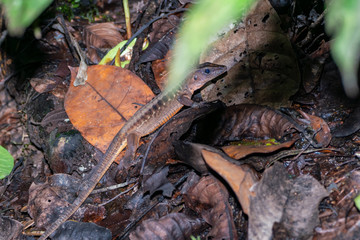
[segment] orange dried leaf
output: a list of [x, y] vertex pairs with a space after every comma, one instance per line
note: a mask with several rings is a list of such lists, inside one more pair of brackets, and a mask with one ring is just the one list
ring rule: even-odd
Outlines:
[[292, 146], [295, 141], [296, 140], [290, 140], [292, 141], [285, 142], [281, 144], [277, 145], [271, 145], [263, 146], [265, 145], [260, 146], [242, 145], [239, 146], [235, 145], [226, 146], [222, 147], [222, 150], [228, 155], [232, 158], [239, 159], [243, 158], [251, 154], [258, 153], [270, 153], [278, 150], [284, 148], [288, 148]]
[[89, 66], [87, 71], [88, 77], [87, 82], [83, 86], [74, 87], [73, 84], [76, 74], [76, 69], [71, 69], [72, 74], [70, 86], [65, 99], [65, 109], [74, 127], [78, 129], [86, 140], [103, 152], [105, 152], [108, 146], [116, 134], [130, 117], [143, 105], [150, 101], [155, 96], [143, 81], [132, 72], [128, 70], [113, 66], [105, 66], [95, 65]]
[[316, 132], [315, 137], [314, 137], [317, 142], [317, 143], [321, 144], [322, 147], [324, 147], [328, 146], [332, 138], [332, 137], [329, 126], [328, 125], [323, 119], [317, 116], [307, 114], [304, 112], [300, 110], [298, 110], [301, 115], [306, 119], [310, 121], [310, 124], [314, 131]]
[[248, 215], [250, 206], [250, 197], [254, 194], [249, 190], [258, 180], [256, 173], [253, 169], [246, 165], [237, 166], [223, 158], [220, 154], [205, 150], [202, 150], [202, 155], [206, 163], [215, 171], [222, 177], [224, 178], [236, 194], [244, 212]]

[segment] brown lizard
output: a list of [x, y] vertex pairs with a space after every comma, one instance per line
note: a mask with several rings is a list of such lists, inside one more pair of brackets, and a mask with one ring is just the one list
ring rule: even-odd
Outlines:
[[128, 150], [135, 152], [140, 138], [151, 133], [165, 123], [185, 105], [190, 106], [197, 105], [191, 99], [194, 91], [202, 87], [204, 84], [225, 73], [227, 69], [225, 66], [208, 63], [203, 63], [197, 69], [192, 72], [181, 87], [177, 86], [165, 90], [154, 98], [147, 104], [138, 110], [124, 125], [116, 135], [110, 144], [101, 162], [93, 169], [88, 178], [82, 185], [82, 189], [77, 197], [70, 207], [51, 225], [47, 229], [43, 235], [38, 240], [45, 240], [51, 234], [77, 210], [89, 195], [113, 162], [123, 149], [128, 145]]

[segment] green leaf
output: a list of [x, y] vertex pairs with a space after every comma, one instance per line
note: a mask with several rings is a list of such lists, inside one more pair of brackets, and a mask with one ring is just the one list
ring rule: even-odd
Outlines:
[[360, 209], [360, 193], [354, 200], [355, 205], [359, 211]]
[[328, 5], [328, 13], [324, 16], [326, 17], [325, 26], [328, 33], [333, 34], [334, 38], [331, 48], [331, 54], [339, 69], [342, 76], [343, 84], [345, 91], [349, 97], [356, 97], [360, 91], [357, 82], [357, 74], [359, 63], [360, 41], [360, 33], [358, 25], [360, 21], [360, 0], [331, 0]]
[[[105, 65], [110, 62], [114, 59], [119, 49], [121, 49], [127, 42], [127, 40], [124, 40], [118, 44], [108, 52], [98, 64], [99, 65]], [[131, 51], [135, 44], [137, 39], [135, 38], [121, 54], [120, 56], [124, 56], [124, 55], [129, 53]]]
[[0, 146], [0, 179], [2, 179], [9, 175], [13, 168], [14, 164], [14, 159], [11, 155], [4, 147]]
[[169, 78], [167, 87], [170, 88], [181, 84], [185, 79], [187, 75], [197, 62], [201, 52], [205, 50], [210, 38], [216, 34], [221, 28], [235, 20], [241, 18], [248, 10], [256, 0], [224, 0], [220, 1], [214, 0], [201, 0], [196, 4], [194, 4], [179, 32], [179, 40], [175, 43], [173, 58], [170, 64]]
[[0, 2], [5, 9], [5, 13], [7, 18], [7, 28], [10, 34], [14, 36], [21, 36], [23, 33], [26, 27], [30, 26], [31, 23], [51, 4], [52, 0], [0, 0]]

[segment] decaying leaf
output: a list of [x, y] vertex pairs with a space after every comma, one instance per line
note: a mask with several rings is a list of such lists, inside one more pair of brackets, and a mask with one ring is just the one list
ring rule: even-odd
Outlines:
[[168, 239], [185, 240], [190, 239], [190, 236], [200, 228], [202, 227], [203, 223], [201, 219], [197, 219], [191, 218], [181, 213], [172, 213], [158, 219], [153, 219], [145, 220], [141, 225], [137, 227], [135, 231], [131, 232], [129, 238], [132, 240], [155, 239]]
[[23, 239], [20, 237], [23, 226], [20, 222], [19, 222], [15, 220], [4, 216], [0, 216], [0, 239], [3, 240], [10, 240]]
[[69, 207], [75, 198], [81, 184], [79, 180], [75, 178], [65, 174], [55, 174], [49, 177], [47, 183], [40, 184], [32, 183], [29, 189], [29, 194], [28, 209], [29, 215], [33, 218], [36, 223], [36, 226], [41, 227], [49, 226], [48, 225], [53, 222], [60, 217], [63, 212]]
[[51, 239], [55, 239], [53, 240], [60, 239], [80, 239], [95, 240], [99, 239], [104, 240], [108, 240], [112, 239], [112, 235], [110, 230], [104, 227], [99, 226], [93, 223], [87, 222], [81, 222], [67, 221], [58, 228], [54, 235]]
[[235, 227], [231, 208], [228, 202], [228, 193], [224, 185], [223, 185], [217, 180], [211, 176], [207, 176], [201, 178], [199, 182], [195, 186], [191, 187], [185, 196], [184, 194], [185, 203], [192, 209], [201, 214], [205, 221], [210, 224], [212, 228], [207, 237], [211, 237], [214, 239], [237, 239], [237, 233]]
[[175, 188], [171, 182], [167, 179], [169, 168], [170, 167], [166, 166], [156, 173], [153, 174], [145, 179], [144, 180], [142, 185], [145, 192], [149, 191], [150, 192], [150, 196], [157, 191], [162, 191], [163, 196], [171, 197], [172, 193]]
[[241, 165], [239, 166], [229, 162], [219, 154], [217, 153], [205, 150], [202, 150], [202, 155], [206, 163], [215, 171], [222, 177], [226, 180], [235, 193], [240, 203], [245, 214], [249, 214], [250, 202], [250, 196], [254, 196], [254, 193], [252, 193], [251, 188], [258, 181], [258, 177], [256, 172], [250, 167], [246, 165]]
[[253, 187], [256, 196], [251, 197], [249, 220], [249, 239], [262, 240], [271, 239], [273, 234], [273, 226], [275, 222], [279, 223], [292, 235], [288, 238], [303, 239], [307, 239], [313, 234], [313, 230], [318, 222], [318, 206], [321, 200], [328, 195], [323, 186], [312, 177], [307, 175], [303, 175], [295, 179], [291, 179], [283, 165], [275, 162], [274, 166], [266, 170], [260, 182]]
[[121, 128], [127, 119], [128, 119], [143, 105], [150, 101], [155, 96], [143, 81], [133, 73], [128, 70], [112, 66], [89, 66], [87, 74], [88, 78], [85, 85], [76, 87], [72, 86], [75, 76], [74, 71], [72, 71], [72, 80], [65, 99], [65, 109], [74, 127], [78, 129], [86, 140], [104, 152], [116, 134]]
[[207, 52], [202, 58], [201, 62], [207, 61], [225, 65], [229, 69], [228, 74], [223, 81], [219, 81], [214, 85], [208, 87], [202, 92], [204, 99], [208, 101], [218, 99], [223, 101], [228, 105], [243, 103], [255, 103], [268, 105], [274, 107], [285, 106], [289, 106], [289, 97], [297, 92], [300, 82], [300, 74], [297, 63], [296, 56], [293, 51], [290, 41], [281, 28], [281, 21], [275, 10], [272, 7], [268, 0], [260, 0], [257, 5], [237, 27], [224, 35], [211, 46], [212, 50]]

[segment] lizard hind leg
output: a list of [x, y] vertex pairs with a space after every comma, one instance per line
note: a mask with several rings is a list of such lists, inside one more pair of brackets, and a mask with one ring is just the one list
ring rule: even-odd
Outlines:
[[135, 132], [136, 133], [132, 133], [128, 134], [127, 139], [127, 145], [126, 152], [123, 158], [121, 159], [117, 168], [116, 179], [117, 182], [122, 182], [127, 176], [128, 171], [129, 169], [132, 165], [133, 161], [135, 158], [136, 151], [139, 145], [139, 143], [141, 136]]

